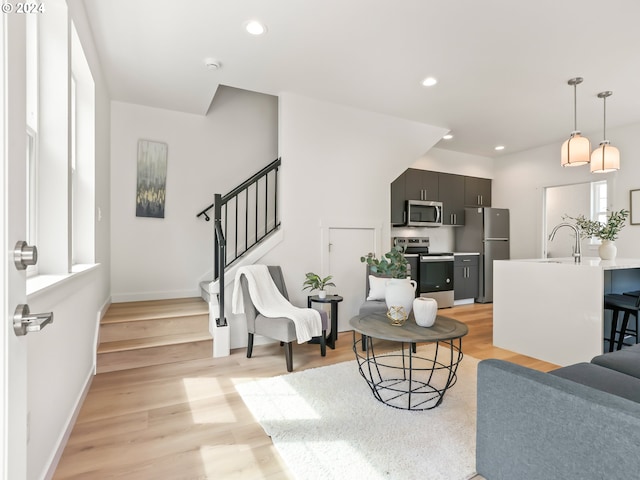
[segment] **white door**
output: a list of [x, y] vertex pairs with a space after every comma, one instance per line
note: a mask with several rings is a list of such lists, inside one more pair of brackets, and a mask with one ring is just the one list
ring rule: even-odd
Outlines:
[[0, 330], [2, 346], [0, 357], [0, 383], [3, 393], [0, 397], [2, 437], [1, 441], [0, 464], [2, 478], [13, 479], [23, 479], [27, 477], [27, 358], [26, 337], [15, 335], [13, 325], [13, 318], [17, 305], [26, 303], [26, 274], [15, 267], [13, 260], [13, 251], [17, 242], [26, 239], [26, 119], [25, 80], [25, 26], [24, 15], [4, 14], [1, 21], [0, 44], [0, 109], [3, 113], [0, 123], [0, 154], [3, 164], [0, 176], [2, 194], [0, 201], [0, 221], [3, 228], [2, 237], [3, 254], [0, 263], [3, 290], [0, 300], [5, 325]]
[[358, 314], [359, 309], [365, 298], [365, 276], [366, 268], [365, 264], [360, 262], [360, 257], [376, 250], [376, 230], [372, 228], [329, 228], [329, 273], [334, 277], [335, 291], [345, 299], [338, 306], [339, 318], [338, 331], [350, 330], [349, 321], [352, 317]]

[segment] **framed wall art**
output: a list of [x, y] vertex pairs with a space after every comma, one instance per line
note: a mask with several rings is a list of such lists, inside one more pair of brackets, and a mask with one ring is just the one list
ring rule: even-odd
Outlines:
[[144, 140], [138, 140], [137, 167], [136, 217], [143, 217], [164, 218], [165, 212], [167, 165], [168, 147], [166, 143]]

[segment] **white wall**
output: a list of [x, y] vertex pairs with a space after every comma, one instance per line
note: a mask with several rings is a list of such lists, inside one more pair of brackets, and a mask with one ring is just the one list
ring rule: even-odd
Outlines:
[[[640, 163], [636, 160], [640, 154], [640, 146], [637, 141], [640, 131], [640, 123], [620, 128], [608, 129], [608, 136], [613, 145], [619, 148], [621, 155], [621, 168], [618, 172], [606, 174], [591, 174], [588, 166], [563, 168], [560, 164], [560, 147], [563, 141], [516, 154], [503, 156], [495, 161], [495, 173], [493, 187], [493, 202], [511, 209], [511, 258], [533, 258], [542, 256], [542, 232], [543, 188], [547, 186], [565, 185], [604, 179], [608, 180], [609, 190], [609, 210], [629, 209], [629, 190], [640, 188]], [[619, 257], [640, 257], [640, 227], [627, 225], [622, 231], [617, 242]], [[586, 134], [592, 141], [592, 149], [598, 145], [601, 133]]]
[[[112, 245], [111, 284], [113, 301], [125, 301], [199, 296], [199, 281], [212, 277], [213, 247], [213, 223], [195, 217], [197, 213], [212, 203], [214, 193], [226, 193], [277, 157], [277, 97], [220, 86], [208, 116], [201, 116], [119, 102], [112, 102], [111, 131], [112, 224], [111, 235]], [[165, 219], [135, 217], [135, 208], [137, 143], [140, 138], [168, 143], [168, 165], [165, 213]]]
[[447, 150], [440, 148], [432, 148], [413, 163], [411, 166], [413, 168], [436, 171], [440, 172], [484, 178], [494, 178], [494, 159], [485, 157]]
[[95, 259], [99, 265], [88, 271], [70, 277], [65, 280], [37, 293], [29, 295], [28, 300], [32, 312], [54, 312], [54, 323], [37, 334], [30, 334], [26, 337], [28, 352], [28, 408], [30, 419], [30, 440], [28, 446], [28, 479], [42, 478], [52, 473], [64, 443], [64, 439], [82, 396], [94, 373], [96, 337], [99, 319], [108, 305], [110, 292], [109, 281], [110, 248], [109, 243], [109, 205], [110, 183], [109, 174], [109, 95], [102, 74], [81, 0], [69, 0], [69, 13], [75, 24], [95, 82], [96, 126], [95, 204], [102, 210], [102, 219], [95, 224]]

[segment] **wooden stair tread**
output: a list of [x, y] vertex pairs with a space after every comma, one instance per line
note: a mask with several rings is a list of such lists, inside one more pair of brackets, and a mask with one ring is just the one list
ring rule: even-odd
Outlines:
[[136, 302], [129, 302], [112, 304], [101, 321], [101, 324], [105, 324], [129, 322], [143, 320], [149, 320], [192, 316], [197, 315], [209, 315], [208, 304], [199, 297], [188, 298], [169, 300], [160, 300]]
[[97, 354], [126, 351], [172, 345], [213, 340], [213, 337], [207, 332], [199, 332], [190, 334], [172, 335], [123, 340], [101, 343], [98, 347]]

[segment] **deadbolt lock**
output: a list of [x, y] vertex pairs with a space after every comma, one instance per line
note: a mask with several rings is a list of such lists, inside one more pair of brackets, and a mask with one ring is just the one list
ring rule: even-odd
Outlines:
[[15, 247], [14, 252], [14, 264], [18, 270], [25, 270], [29, 266], [36, 265], [38, 257], [37, 249], [36, 246], [30, 246], [24, 241], [18, 241]]

